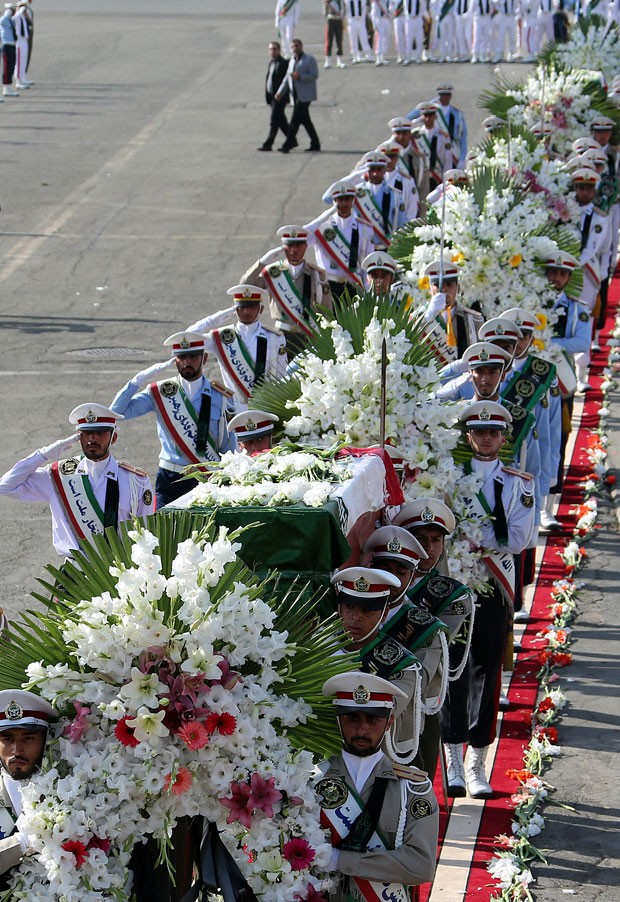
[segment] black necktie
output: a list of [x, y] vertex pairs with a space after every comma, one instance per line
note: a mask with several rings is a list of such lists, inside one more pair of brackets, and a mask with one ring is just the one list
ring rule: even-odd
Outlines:
[[493, 511], [493, 528], [496, 540], [499, 545], [505, 545], [508, 538], [508, 530], [505, 511], [502, 500], [503, 483], [495, 478], [494, 483], [494, 493], [495, 503]]

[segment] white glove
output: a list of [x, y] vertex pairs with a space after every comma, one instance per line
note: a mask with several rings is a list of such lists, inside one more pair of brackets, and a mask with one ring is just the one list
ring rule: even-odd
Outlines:
[[424, 319], [428, 321], [434, 318], [444, 310], [446, 305], [446, 297], [444, 292], [438, 292], [437, 294], [433, 295], [427, 307]]
[[47, 446], [40, 448], [39, 451], [45, 459], [51, 459], [55, 457], [60, 457], [64, 452], [69, 450], [78, 440], [78, 431], [66, 438], [57, 441]]
[[333, 848], [331, 854], [330, 860], [328, 866], [328, 871], [337, 871], [338, 869], [339, 852], [340, 850], [336, 848]]
[[136, 374], [133, 381], [137, 383], [141, 389], [144, 388], [153, 381], [157, 381], [156, 377], [170, 368], [175, 365], [174, 358], [171, 358], [153, 365]]

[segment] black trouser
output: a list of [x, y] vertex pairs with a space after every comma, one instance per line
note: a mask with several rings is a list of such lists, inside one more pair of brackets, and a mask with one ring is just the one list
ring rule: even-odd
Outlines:
[[289, 132], [289, 124], [285, 113], [286, 101], [276, 101], [275, 99], [271, 101], [271, 112], [269, 132], [265, 145], [271, 147], [277, 135], [278, 130], [281, 130], [286, 138]]
[[560, 456], [556, 484], [550, 488], [550, 494], [561, 494], [564, 485], [565, 463], [565, 457], [568, 440], [571, 430], [571, 423], [574, 404], [574, 394], [561, 400], [562, 410], [562, 426], [561, 435]]
[[2, 47], [2, 67], [3, 85], [7, 86], [12, 84], [12, 83], [16, 60], [16, 49], [15, 45], [5, 44]]
[[288, 136], [284, 146], [291, 148], [294, 144], [299, 127], [303, 125], [310, 139], [312, 149], [320, 149], [320, 140], [312, 122], [310, 118], [309, 111], [310, 102], [304, 102], [296, 100], [294, 106], [289, 126]]
[[334, 41], [335, 41], [337, 50], [337, 56], [342, 56], [343, 52], [343, 23], [342, 19], [328, 19], [326, 23], [325, 36], [325, 56], [330, 58]]
[[607, 312], [609, 283], [609, 276], [601, 281], [599, 292], [599, 308], [595, 323], [595, 330], [604, 329]]
[[455, 744], [465, 742], [476, 748], [486, 748], [495, 739], [502, 666], [510, 618], [509, 607], [495, 584], [491, 581], [492, 595], [481, 596], [477, 604], [468, 663], [458, 679], [449, 683], [445, 702], [441, 710], [442, 737], [444, 744]]
[[198, 480], [191, 478], [184, 478], [182, 474], [159, 467], [156, 479], [156, 509], [160, 510], [163, 506], [176, 500], [187, 493], [198, 484]]

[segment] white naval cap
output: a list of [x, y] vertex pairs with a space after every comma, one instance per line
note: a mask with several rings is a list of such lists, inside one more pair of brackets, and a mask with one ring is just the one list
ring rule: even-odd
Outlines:
[[591, 136], [584, 136], [573, 141], [571, 148], [576, 153], [581, 153], [585, 150], [590, 149], [595, 149], [601, 145]]
[[392, 138], [390, 138], [378, 145], [376, 149], [376, 152], [388, 155], [399, 155], [403, 148], [399, 142]]
[[343, 179], [335, 182], [328, 188], [326, 193], [330, 199], [334, 199], [338, 197], [349, 196], [355, 197], [357, 194], [357, 188], [355, 184], [350, 181]]
[[340, 716], [361, 711], [372, 715], [389, 717], [394, 709], [397, 699], [406, 699], [408, 695], [391, 681], [385, 680], [373, 674], [364, 673], [359, 671], [351, 671], [332, 677], [325, 682], [322, 688], [323, 696], [334, 696], [334, 707], [336, 715]]
[[163, 343], [164, 347], [169, 347], [171, 352], [171, 356], [182, 356], [182, 355], [203, 353], [205, 350], [205, 337], [202, 333], [190, 331], [180, 331], [169, 336]]
[[507, 121], [495, 115], [492, 115], [485, 118], [482, 123], [485, 130], [490, 132], [504, 127], [507, 125]]
[[388, 127], [394, 132], [410, 132], [413, 123], [409, 118], [405, 117], [396, 117], [389, 120]]
[[481, 400], [468, 405], [462, 412], [459, 417], [459, 422], [465, 430], [474, 429], [507, 429], [512, 422], [512, 417], [509, 411], [504, 406], [497, 402]]
[[600, 181], [601, 177], [599, 173], [594, 169], [582, 167], [582, 168], [574, 170], [571, 174], [572, 181], [575, 185], [582, 184], [587, 184], [596, 186]]
[[371, 554], [373, 563], [378, 562], [378, 567], [385, 560], [402, 564], [412, 571], [418, 567], [420, 561], [429, 558], [424, 549], [411, 533], [398, 525], [390, 524], [374, 531], [367, 540], [363, 548], [363, 554]]
[[596, 166], [592, 159], [584, 155], [587, 153], [597, 153], [594, 149], [583, 151], [583, 153], [568, 158], [563, 165], [563, 168], [570, 172], [574, 171], [581, 168], [589, 168], [596, 171]]
[[337, 590], [337, 604], [353, 604], [371, 611], [381, 611], [389, 602], [390, 589], [400, 588], [400, 580], [389, 572], [374, 568], [356, 566], [343, 569], [335, 573], [330, 580]]
[[454, 89], [452, 84], [448, 82], [442, 82], [436, 86], [436, 92], [438, 95], [445, 94], [452, 94]]
[[87, 403], [76, 406], [71, 412], [69, 416], [69, 422], [76, 426], [77, 431], [115, 429], [117, 421], [125, 419], [123, 415], [117, 413], [109, 408], [97, 403]]
[[523, 337], [520, 328], [514, 320], [508, 318], [498, 317], [494, 317], [481, 325], [478, 331], [478, 337], [481, 342], [492, 342], [506, 340], [511, 340], [516, 343], [519, 339]]
[[448, 184], [466, 184], [469, 179], [468, 173], [463, 169], [459, 168], [445, 169], [444, 176], [444, 181]]
[[501, 319], [507, 319], [512, 321], [518, 326], [522, 333], [525, 331], [533, 331], [540, 328], [541, 323], [536, 314], [522, 307], [511, 307], [501, 313]]
[[309, 235], [308, 230], [296, 225], [286, 225], [279, 228], [276, 234], [280, 238], [283, 245], [287, 245], [297, 243], [304, 243], [308, 241]]
[[227, 290], [227, 294], [232, 297], [235, 305], [239, 306], [259, 304], [265, 304], [269, 298], [269, 294], [266, 290], [254, 285], [243, 283], [232, 287]]
[[430, 100], [428, 101], [423, 101], [417, 104], [416, 108], [422, 115], [435, 114], [438, 112], [439, 106], [436, 102]]
[[434, 260], [425, 267], [424, 274], [433, 283], [438, 283], [440, 279], [447, 280], [451, 280], [458, 279], [459, 275], [459, 270], [455, 263], [445, 257], [441, 259]]
[[579, 261], [572, 255], [569, 252], [558, 249], [552, 256], [547, 256], [542, 263], [546, 268], [556, 268], [572, 272], [581, 267]]
[[542, 123], [539, 122], [531, 128], [532, 134], [538, 137], [547, 137], [551, 135], [555, 132], [555, 128], [550, 122], [546, 122]]
[[385, 168], [390, 162], [388, 155], [379, 151], [370, 151], [364, 155], [361, 162], [366, 168], [379, 167]]
[[47, 729], [51, 720], [58, 719], [58, 715], [54, 708], [45, 700], [31, 692], [23, 690], [0, 690], [0, 731], [18, 728], [36, 728]]
[[589, 161], [598, 165], [607, 165], [608, 159], [607, 155], [600, 145], [598, 148], [592, 148], [585, 150], [581, 156], [584, 160], [584, 162]]
[[456, 521], [453, 513], [447, 505], [438, 499], [430, 497], [421, 497], [413, 501], [405, 503], [391, 523], [412, 532], [419, 527], [435, 526], [441, 529], [446, 535], [450, 535], [456, 527]]
[[485, 341], [481, 341], [473, 344], [468, 347], [462, 356], [464, 362], [470, 370], [485, 366], [500, 366], [504, 367], [512, 361], [512, 355], [495, 344]]
[[615, 124], [613, 119], [609, 117], [603, 115], [599, 115], [591, 122], [590, 126], [591, 130], [595, 131], [600, 130], [609, 130], [613, 129]]
[[231, 419], [228, 425], [229, 434], [234, 432], [239, 442], [240, 441], [250, 440], [273, 433], [275, 423], [279, 422], [279, 417], [273, 414], [257, 409], [248, 409], [237, 414]]
[[362, 262], [362, 269], [368, 273], [378, 270], [385, 270], [390, 272], [395, 275], [400, 267], [399, 263], [389, 254], [383, 251], [377, 251], [366, 256]]

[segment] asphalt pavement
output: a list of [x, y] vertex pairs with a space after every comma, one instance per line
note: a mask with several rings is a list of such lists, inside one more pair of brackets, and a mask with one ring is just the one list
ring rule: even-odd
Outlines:
[[[387, 121], [432, 96], [439, 80], [455, 82], [455, 103], [466, 112], [472, 141], [479, 140], [484, 112], [475, 105], [480, 92], [491, 84], [493, 66], [461, 64], [375, 67], [371, 64], [319, 72], [319, 101], [310, 108], [324, 149], [319, 155], [296, 151], [287, 155], [255, 152], [267, 134], [268, 114], [263, 92], [268, 40], [274, 39], [273, 0], [131, 0], [130, 4], [116, 0], [48, 0], [36, 6], [36, 33], [32, 67], [33, 88], [0, 104], [0, 390], [2, 394], [1, 471], [42, 445], [69, 434], [68, 414], [76, 404], [91, 400], [106, 403], [134, 372], [162, 358], [162, 339], [200, 317], [228, 305], [226, 293], [254, 259], [276, 243], [275, 230], [282, 224], [308, 221], [322, 211], [322, 191], [388, 134]], [[550, 820], [543, 844], [553, 847], [549, 867], [540, 870], [539, 900], [553, 902], [569, 891], [578, 900], [618, 900], [618, 609], [617, 525], [611, 510], [595, 540], [587, 579], [593, 583], [572, 670], [580, 689], [561, 728], [565, 755], [554, 764], [564, 799], [579, 809], [571, 821], [560, 809]], [[30, 604], [29, 595], [45, 563], [54, 560], [47, 507], [0, 500], [0, 604], [11, 616]], [[152, 417], [122, 426], [117, 455], [155, 474], [158, 448]], [[322, 66], [322, 22], [319, 2], [304, 0], [298, 34]], [[525, 67], [511, 64], [501, 70], [516, 79]]]

